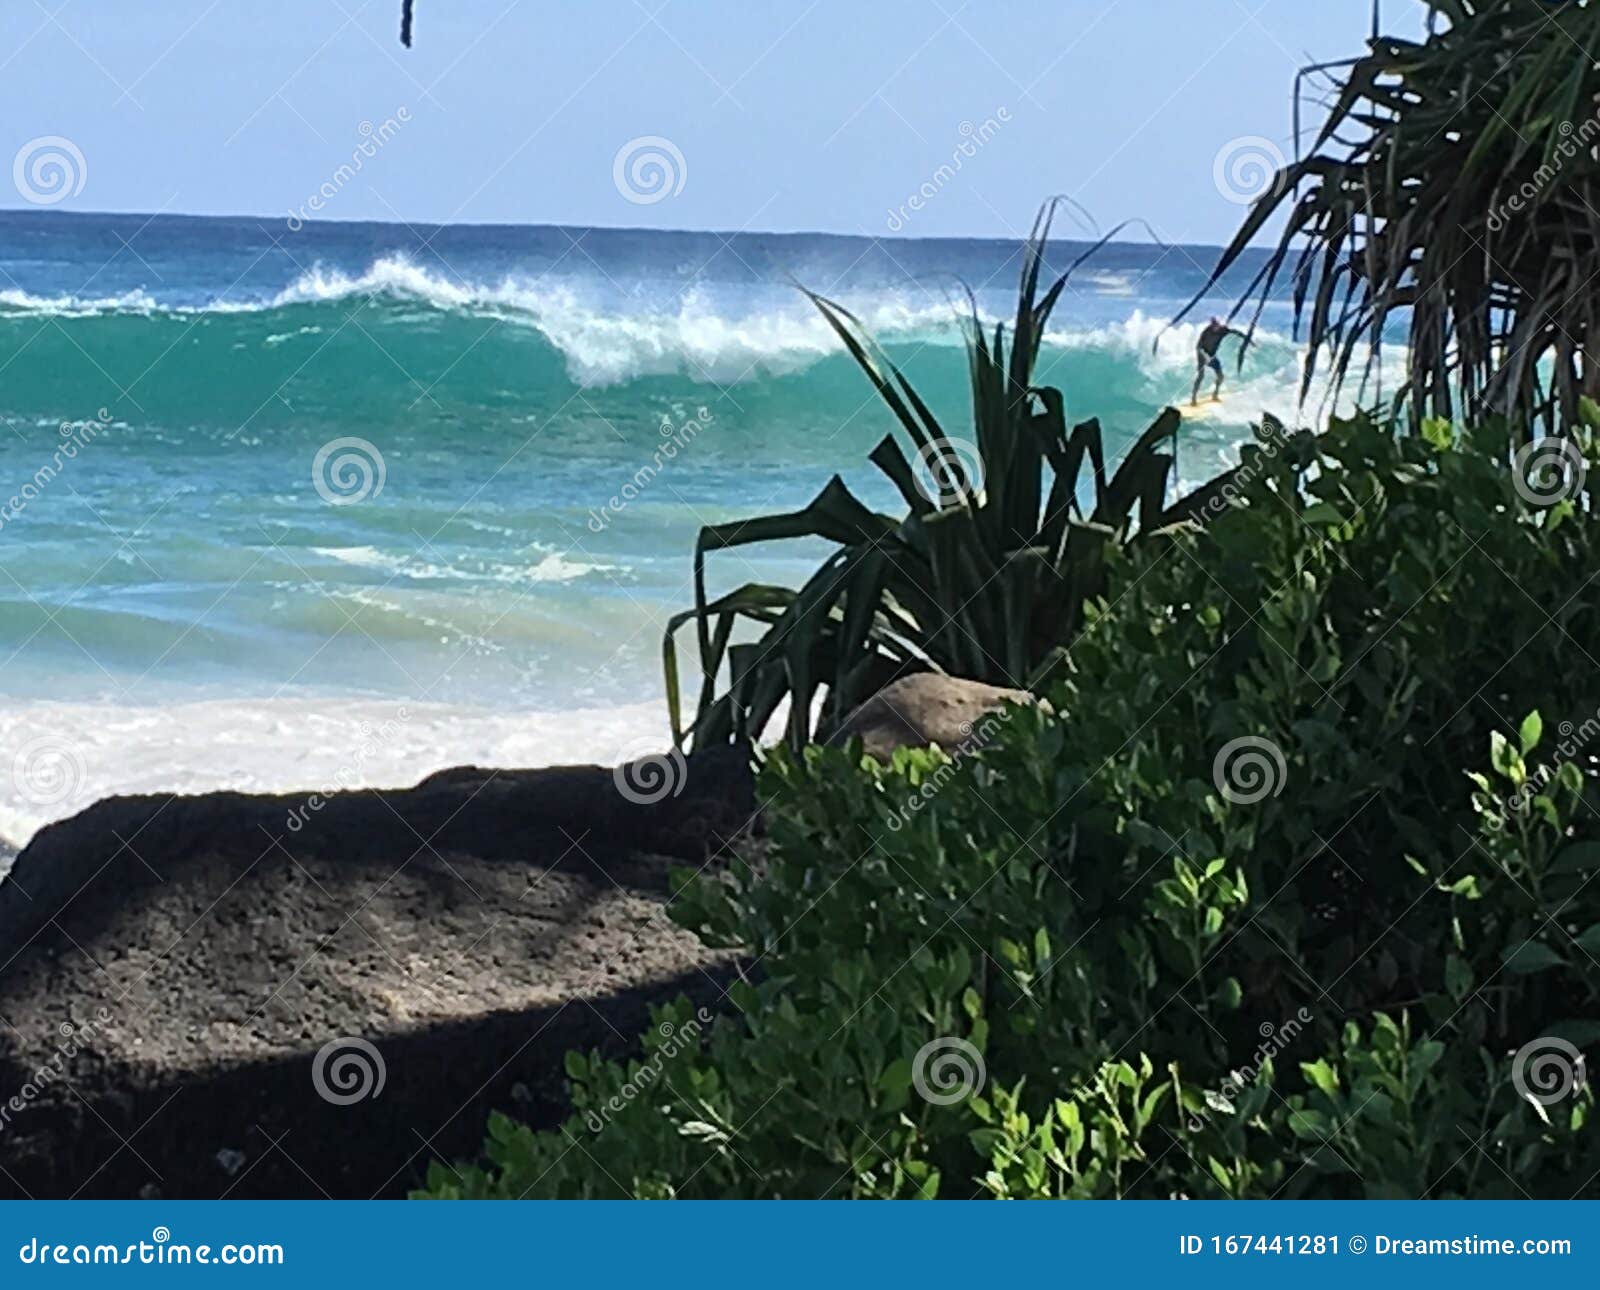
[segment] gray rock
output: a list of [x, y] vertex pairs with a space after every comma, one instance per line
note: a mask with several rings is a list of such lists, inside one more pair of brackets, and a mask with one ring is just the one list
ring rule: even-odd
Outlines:
[[951, 754], [970, 750], [993, 736], [994, 721], [984, 721], [1011, 705], [1039, 702], [1031, 693], [934, 673], [923, 673], [899, 679], [884, 688], [849, 715], [829, 742], [842, 744], [852, 737], [860, 737], [868, 754], [885, 762], [900, 747], [924, 748], [935, 744]]

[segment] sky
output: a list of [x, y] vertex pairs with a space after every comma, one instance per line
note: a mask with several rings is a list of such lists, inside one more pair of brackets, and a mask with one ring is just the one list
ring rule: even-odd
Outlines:
[[[159, 0], [6, 0], [0, 29], [0, 166], [12, 158], [12, 183], [0, 182], [0, 207], [388, 220], [858, 233], [874, 236], [1017, 236], [1045, 195], [1067, 193], [1102, 227], [1143, 217], [1168, 241], [1219, 244], [1235, 230], [1265, 160], [1292, 153], [1291, 96], [1298, 66], [1359, 53], [1372, 21], [1369, 0], [689, 0], [418, 0], [414, 48], [398, 44], [399, 0]], [[1412, 0], [1383, 0], [1389, 27], [1415, 27], [1422, 6]]]

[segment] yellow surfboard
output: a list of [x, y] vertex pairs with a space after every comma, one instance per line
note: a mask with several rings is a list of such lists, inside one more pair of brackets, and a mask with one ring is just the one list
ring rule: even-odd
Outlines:
[[1220, 400], [1204, 400], [1198, 403], [1184, 403], [1178, 405], [1178, 410], [1186, 420], [1201, 420], [1214, 418], [1226, 411], [1227, 406], [1225, 402]]

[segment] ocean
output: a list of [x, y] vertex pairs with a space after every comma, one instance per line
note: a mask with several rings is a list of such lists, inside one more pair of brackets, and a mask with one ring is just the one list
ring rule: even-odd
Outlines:
[[[612, 762], [667, 744], [660, 643], [666, 616], [692, 602], [690, 553], [700, 525], [801, 506], [837, 471], [871, 504], [898, 504], [865, 456], [892, 420], [794, 283], [837, 297], [867, 322], [956, 436], [971, 432], [959, 317], [970, 289], [985, 317], [1009, 314], [1019, 266], [1016, 241], [312, 222], [292, 231], [283, 220], [0, 212], [0, 838], [21, 845], [39, 826], [111, 793], [407, 784], [444, 765]], [[1042, 378], [1065, 389], [1071, 418], [1098, 416], [1118, 453], [1165, 404], [1188, 399], [1196, 326], [1162, 327], [1202, 284], [1216, 249], [1113, 243], [1080, 270], [1055, 313]], [[1263, 408], [1296, 422], [1300, 360], [1286, 303], [1272, 303], [1240, 377], [1228, 346], [1228, 413], [1184, 429], [1178, 464], [1189, 484], [1236, 460], [1236, 446]], [[712, 563], [713, 592], [751, 579], [797, 583], [816, 563], [817, 547], [727, 553]], [[1225, 312], [1260, 260], [1252, 256], [1197, 313]], [[1050, 255], [1062, 267], [1083, 246], [1062, 239]]]

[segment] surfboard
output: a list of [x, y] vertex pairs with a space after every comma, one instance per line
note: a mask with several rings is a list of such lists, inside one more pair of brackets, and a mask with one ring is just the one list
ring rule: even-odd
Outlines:
[[1198, 403], [1185, 403], [1177, 405], [1178, 410], [1185, 420], [1201, 420], [1214, 418], [1227, 411], [1227, 404], [1223, 401], [1204, 400]]

